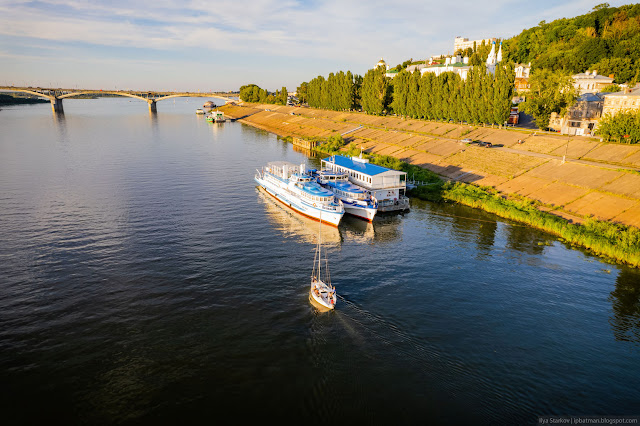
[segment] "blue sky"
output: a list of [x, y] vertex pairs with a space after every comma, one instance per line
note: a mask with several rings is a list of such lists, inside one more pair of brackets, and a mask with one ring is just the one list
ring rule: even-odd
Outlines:
[[[291, 92], [303, 81], [340, 70], [363, 74], [382, 57], [393, 66], [409, 58], [420, 59], [436, 54], [452, 52], [455, 35], [471, 38], [509, 37], [544, 20], [548, 21], [586, 13], [603, 0], [548, 1], [460, 0], [448, 2], [429, 0], [359, 1], [341, 0], [311, 1], [281, 0], [196, 0], [174, 1], [162, 0], [98, 1], [78, 0], [0, 1], [0, 85], [20, 85], [115, 89], [217, 91], [236, 90], [241, 84], [254, 83], [271, 91], [286, 86]], [[626, 2], [608, 1], [614, 7]]]

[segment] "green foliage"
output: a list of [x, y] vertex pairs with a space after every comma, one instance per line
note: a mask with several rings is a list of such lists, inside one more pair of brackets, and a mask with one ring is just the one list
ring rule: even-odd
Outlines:
[[337, 134], [333, 134], [335, 135], [330, 136], [325, 144], [322, 145], [322, 150], [326, 152], [333, 152], [331, 153], [338, 152], [345, 144], [345, 142], [341, 135]]
[[308, 82], [304, 82], [299, 86], [297, 88], [297, 97], [298, 99], [301, 104], [309, 102], [308, 101], [308, 88], [309, 84]]
[[288, 94], [286, 87], [282, 87], [280, 91], [276, 91], [275, 98], [275, 102], [273, 103], [280, 105], [285, 105], [287, 104]]
[[640, 230], [610, 222], [589, 220], [583, 225], [571, 224], [559, 217], [539, 210], [527, 200], [513, 200], [504, 198], [494, 190], [461, 183], [457, 183], [447, 188], [443, 188], [443, 198], [449, 200], [474, 207], [483, 209], [494, 214], [539, 228], [560, 237], [570, 244], [583, 246], [598, 255], [618, 260], [636, 267], [640, 266]]
[[386, 71], [381, 66], [368, 71], [365, 75], [363, 80], [361, 92], [363, 110], [371, 114], [381, 115], [387, 110], [391, 102], [392, 85], [390, 83], [390, 78], [386, 77]]
[[563, 71], [572, 74], [595, 68], [602, 75], [614, 74], [615, 83], [629, 82], [633, 79], [640, 65], [640, 4], [633, 4], [610, 8], [606, 2], [595, 7], [590, 13], [568, 19], [559, 19], [549, 23], [543, 21], [537, 26], [523, 31], [503, 44], [503, 56], [512, 61], [522, 63], [531, 62], [535, 69], [545, 68], [555, 71]]
[[437, 76], [432, 73], [426, 73], [421, 76], [419, 70], [411, 74], [403, 70], [392, 80], [393, 89], [391, 107], [397, 115], [439, 120], [465, 121], [469, 123], [495, 123], [502, 124], [508, 119], [514, 87], [514, 72], [512, 63], [496, 67], [496, 75], [488, 74], [484, 63], [470, 69], [466, 82], [462, 80], [456, 73], [446, 72]]
[[310, 81], [307, 88], [307, 101], [310, 107], [329, 109], [339, 111], [348, 110], [356, 107], [356, 99], [360, 96], [356, 93], [358, 90], [358, 75], [354, 76], [350, 71], [345, 72], [341, 71], [335, 74], [331, 72], [326, 80], [323, 76], [319, 76]]
[[605, 93], [612, 93], [619, 92], [621, 91], [621, 87], [616, 84], [611, 84], [601, 88], [600, 92]]
[[260, 102], [261, 95], [261, 91], [260, 87], [254, 84], [250, 84], [248, 85], [244, 85], [240, 87], [239, 96], [242, 101], [249, 102]]
[[614, 115], [606, 114], [600, 121], [597, 129], [597, 133], [608, 140], [612, 140], [625, 143], [634, 144], [640, 143], [640, 110], [618, 112]]
[[533, 116], [537, 125], [540, 129], [544, 129], [548, 128], [552, 111], [563, 115], [569, 106], [573, 105], [577, 95], [571, 76], [546, 69], [535, 70], [529, 81], [531, 86], [525, 102], [520, 104], [522, 111]]

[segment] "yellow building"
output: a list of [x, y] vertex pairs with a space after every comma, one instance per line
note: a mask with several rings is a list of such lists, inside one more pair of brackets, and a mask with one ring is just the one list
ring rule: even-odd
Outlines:
[[603, 109], [603, 116], [608, 114], [613, 115], [621, 111], [636, 110], [636, 111], [640, 109], [640, 83], [633, 88], [626, 88], [620, 92], [606, 94]]

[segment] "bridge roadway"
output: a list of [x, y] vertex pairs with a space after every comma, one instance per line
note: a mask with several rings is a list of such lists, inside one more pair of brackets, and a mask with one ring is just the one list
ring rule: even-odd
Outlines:
[[59, 113], [63, 112], [62, 99], [89, 94], [105, 94], [129, 97], [143, 100], [147, 102], [151, 112], [157, 112], [156, 103], [161, 100], [178, 97], [205, 97], [221, 99], [227, 102], [236, 100], [229, 97], [229, 93], [217, 92], [177, 92], [155, 91], [108, 90], [98, 89], [94, 90], [88, 89], [75, 89], [53, 88], [32, 87], [0, 86], [0, 91], [7, 91], [27, 93], [50, 100], [53, 111]]

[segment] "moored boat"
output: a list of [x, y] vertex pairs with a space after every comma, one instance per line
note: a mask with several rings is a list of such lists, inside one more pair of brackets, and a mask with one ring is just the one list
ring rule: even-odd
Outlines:
[[346, 213], [371, 222], [377, 213], [377, 201], [363, 188], [350, 182], [347, 173], [329, 170], [321, 170], [319, 171], [313, 171], [313, 175], [317, 178], [318, 183], [325, 188], [333, 192], [336, 197], [342, 201]]
[[254, 179], [259, 185], [278, 200], [298, 213], [316, 220], [322, 220], [331, 225], [338, 226], [344, 214], [344, 207], [342, 202], [334, 196], [332, 192], [320, 186], [314, 177], [306, 173], [304, 164], [297, 166], [288, 162], [270, 162], [267, 166], [257, 172]]
[[196, 109], [196, 114], [201, 115], [205, 114], [204, 110], [202, 109]]

